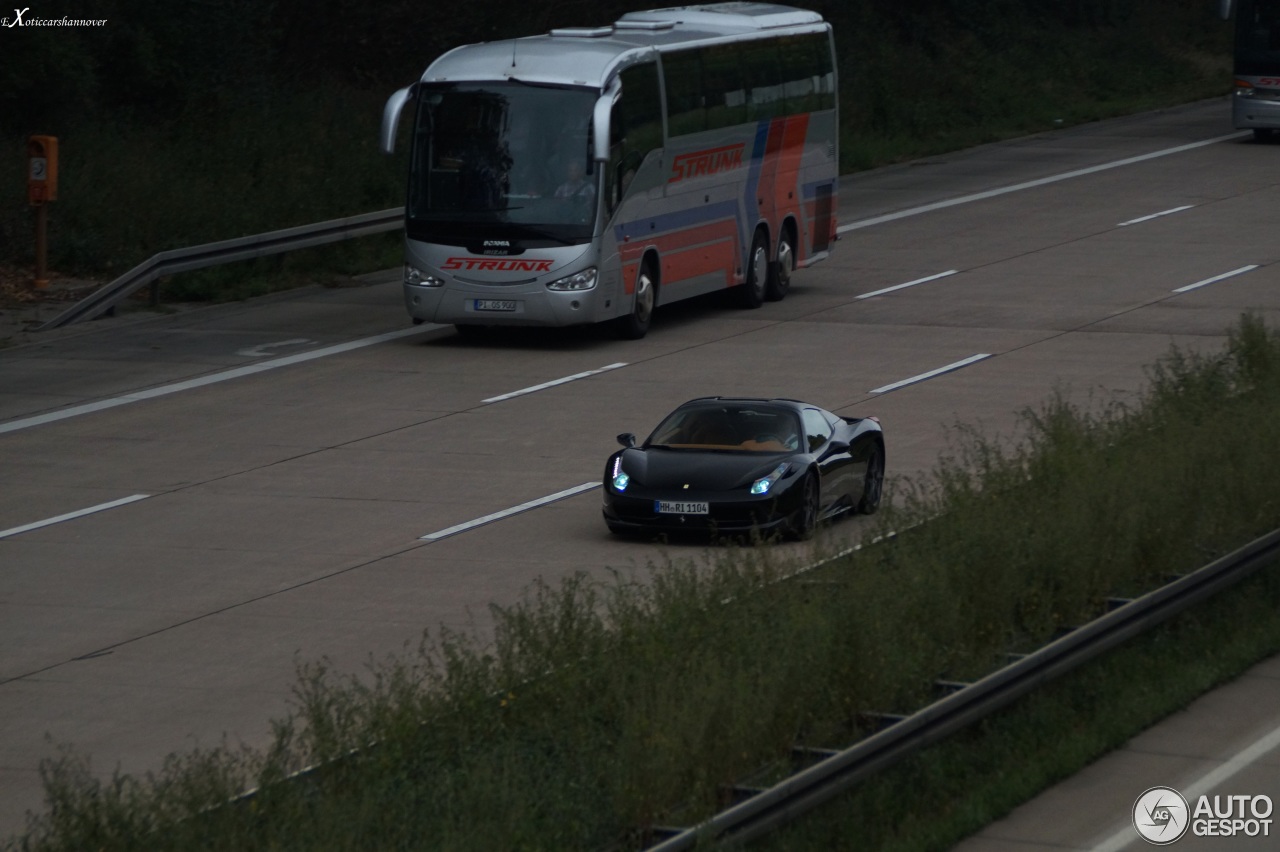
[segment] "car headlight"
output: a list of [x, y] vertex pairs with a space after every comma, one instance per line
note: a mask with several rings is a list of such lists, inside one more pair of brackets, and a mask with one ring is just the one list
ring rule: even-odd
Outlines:
[[775, 483], [787, 472], [790, 464], [783, 463], [766, 476], [755, 481], [750, 488], [750, 494], [757, 495], [767, 494]]
[[597, 271], [595, 266], [574, 274], [551, 282], [546, 285], [548, 289], [555, 291], [581, 291], [593, 289], [596, 285]]
[[429, 275], [411, 265], [406, 264], [404, 268], [404, 283], [409, 285], [425, 287], [440, 287], [444, 285], [444, 281], [437, 277]]
[[1252, 97], [1256, 95], [1256, 89], [1252, 84], [1246, 81], [1238, 79], [1234, 81], [1235, 89], [1235, 95], [1242, 97]]
[[622, 470], [621, 459], [620, 455], [614, 462], [611, 482], [615, 490], [620, 493], [624, 492], [629, 484], [630, 478], [628, 474]]

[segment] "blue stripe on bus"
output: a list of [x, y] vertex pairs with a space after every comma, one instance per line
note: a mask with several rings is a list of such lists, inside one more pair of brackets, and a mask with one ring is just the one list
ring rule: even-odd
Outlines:
[[695, 226], [705, 225], [718, 220], [738, 217], [738, 203], [734, 201], [723, 201], [641, 219], [619, 224], [614, 227], [615, 237], [619, 243], [629, 240], [643, 241], [653, 237]]
[[[740, 243], [746, 246], [749, 236], [747, 232], [753, 222], [739, 215], [741, 210], [751, 211], [757, 209], [755, 201], [773, 119], [761, 119], [757, 124], [741, 203], [721, 202], [622, 223], [614, 227], [615, 237], [619, 244], [629, 239], [640, 240], [689, 227], [707, 224], [718, 219], [733, 217], [738, 225]], [[803, 191], [806, 198], [815, 196], [817, 187], [833, 183], [829, 179], [804, 186]]]

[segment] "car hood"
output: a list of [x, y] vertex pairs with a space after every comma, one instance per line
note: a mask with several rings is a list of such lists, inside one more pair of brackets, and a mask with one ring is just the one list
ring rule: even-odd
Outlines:
[[748, 488], [752, 482], [767, 475], [789, 457], [788, 453], [773, 453], [769, 454], [651, 448], [624, 451], [623, 467], [635, 481], [649, 488], [663, 489], [709, 491], [726, 491]]

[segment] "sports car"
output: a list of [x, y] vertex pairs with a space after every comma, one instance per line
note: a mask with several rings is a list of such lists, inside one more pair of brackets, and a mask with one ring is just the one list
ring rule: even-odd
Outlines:
[[710, 397], [690, 400], [670, 413], [641, 445], [632, 432], [617, 437], [623, 448], [609, 457], [603, 476], [603, 517], [610, 530], [617, 534], [685, 531], [768, 537], [781, 533], [802, 539], [810, 537], [821, 521], [848, 512], [874, 513], [880, 504], [885, 466], [885, 444], [878, 419], [844, 417], [797, 400]]

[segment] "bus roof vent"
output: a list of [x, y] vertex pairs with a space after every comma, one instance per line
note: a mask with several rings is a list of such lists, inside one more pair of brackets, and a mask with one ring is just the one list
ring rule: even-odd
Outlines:
[[608, 26], [600, 27], [580, 27], [558, 28], [550, 30], [549, 34], [553, 37], [578, 38], [600, 38], [612, 35], [614, 27]]
[[617, 21], [614, 26], [618, 30], [635, 30], [656, 31], [673, 29], [676, 23], [674, 20], [629, 20], [624, 18]]
[[821, 23], [824, 19], [816, 12], [773, 3], [744, 0], [732, 0], [728, 2], [710, 3], [626, 13], [615, 23], [615, 27], [633, 26], [641, 22], [670, 22], [692, 28], [705, 28], [715, 31], [749, 31]]

